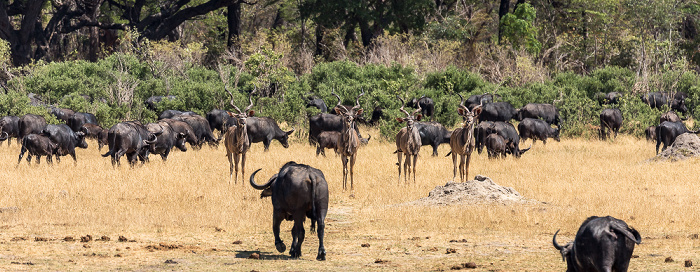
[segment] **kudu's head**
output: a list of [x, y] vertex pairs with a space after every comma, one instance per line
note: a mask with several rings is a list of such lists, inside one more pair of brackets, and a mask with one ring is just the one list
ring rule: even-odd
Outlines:
[[481, 103], [470, 111], [464, 104], [464, 99], [462, 95], [458, 93], [459, 96], [461, 100], [460, 104], [458, 108], [458, 114], [463, 117], [464, 121], [464, 128], [467, 128], [474, 124], [475, 122], [482, 110], [483, 102], [485, 100], [481, 100]]
[[352, 109], [347, 109], [341, 105], [341, 97], [334, 92], [332, 94], [338, 98], [338, 102], [335, 108], [334, 108], [337, 114], [343, 117], [344, 126], [348, 129], [354, 129], [355, 121], [358, 117], [362, 115], [363, 111], [359, 103], [359, 98], [365, 94], [363, 90], [360, 95], [356, 98], [356, 105], [351, 108]]
[[406, 126], [409, 131], [413, 129], [415, 121], [420, 121], [422, 117], [422, 115], [417, 113], [422, 110], [419, 104], [418, 107], [413, 113], [410, 114], [404, 109], [405, 101], [398, 96], [396, 97], [401, 101], [402, 107], [401, 105], [400, 111], [407, 115], [403, 118], [399, 117], [395, 118], [399, 123], [406, 122]]
[[238, 112], [237, 114], [232, 112], [228, 111], [227, 112], [229, 116], [235, 118], [234, 124], [239, 127], [245, 127], [246, 123], [248, 117], [252, 117], [254, 115], [254, 111], [250, 110], [253, 106], [252, 95], [256, 92], [257, 88], [252, 91], [249, 96], [249, 100], [250, 104], [242, 111], [234, 104], [233, 94], [225, 87], [226, 91], [231, 95], [230, 105]]

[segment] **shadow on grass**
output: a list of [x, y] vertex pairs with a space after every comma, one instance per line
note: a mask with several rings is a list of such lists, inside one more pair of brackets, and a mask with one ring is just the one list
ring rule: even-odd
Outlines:
[[255, 253], [259, 254], [260, 258], [260, 260], [292, 260], [291, 256], [283, 254], [272, 254], [272, 252], [250, 251], [236, 251], [235, 257], [238, 258], [248, 258], [254, 253]]

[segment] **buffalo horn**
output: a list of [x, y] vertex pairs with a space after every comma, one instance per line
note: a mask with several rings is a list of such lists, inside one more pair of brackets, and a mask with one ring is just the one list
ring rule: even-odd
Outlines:
[[287, 136], [288, 135], [294, 132], [295, 130], [295, 129], [293, 126], [291, 130], [286, 132]]
[[557, 235], [560, 230], [557, 230], [554, 235], [552, 241], [554, 247], [562, 253], [562, 261], [565, 261], [565, 257], [563, 253], [564, 249], [564, 247], [563, 247], [557, 243], [556, 238]]
[[153, 140], [144, 140], [144, 143], [148, 144], [152, 144], [157, 142], [157, 137], [154, 133], [152, 136], [153, 136]]
[[[254, 180], [254, 176], [255, 176], [257, 172], [258, 172], [263, 168], [259, 168], [261, 169], [258, 169], [251, 174], [249, 181], [251, 185], [254, 189], [261, 190], [268, 188], [275, 179], [270, 179], [270, 181], [268, 183], [261, 185], [256, 184]], [[276, 174], [275, 176], [277, 176]]]
[[87, 127], [83, 126], [82, 126], [80, 130], [82, 132], [87, 135], [88, 133], [89, 135], [89, 129]]
[[2, 134], [0, 134], [0, 141], [2, 141], [6, 140], [9, 136], [10, 135], [6, 132], [2, 132]]

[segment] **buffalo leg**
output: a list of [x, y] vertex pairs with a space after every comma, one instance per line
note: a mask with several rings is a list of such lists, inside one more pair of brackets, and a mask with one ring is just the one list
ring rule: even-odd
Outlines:
[[326, 259], [326, 253], [323, 241], [324, 240], [325, 222], [325, 214], [327, 210], [328, 209], [318, 210], [319, 215], [317, 216], [316, 220], [318, 226], [317, 229], [317, 233], [319, 241], [319, 245], [317, 258], [315, 258], [319, 261], [325, 261]]
[[322, 148], [323, 149], [320, 144], [319, 146], [318, 144], [317, 148], [316, 153], [317, 158], [321, 152]]
[[402, 158], [402, 152], [400, 151], [397, 152], [398, 162], [397, 164], [398, 168], [398, 182], [400, 182], [401, 173], [401, 169], [402, 165], [401, 166]]
[[434, 157], [438, 156], [438, 144], [434, 144], [432, 145], [433, 151], [433, 152], [432, 156]]
[[129, 153], [131, 154], [126, 154], [127, 159], [131, 167], [134, 167], [135, 165], [138, 161], [138, 154], [136, 153]]
[[275, 240], [275, 246], [277, 250], [277, 251], [281, 253], [286, 251], [286, 246], [279, 236], [280, 232], [280, 226], [281, 222], [285, 219], [284, 213], [278, 211], [274, 211], [273, 214], [273, 233]]
[[[24, 154], [27, 150], [24, 146], [22, 146], [19, 156], [18, 161], [18, 165], [19, 165], [21, 161]], [[658, 144], [657, 146], [657, 154], [658, 152]]]
[[[660, 153], [659, 152], [659, 148], [661, 143], [660, 136], [657, 140], [656, 147], [656, 154]], [[21, 153], [20, 155], [20, 160], [21, 158]]]
[[263, 141], [264, 147], [264, 152], [265, 152], [269, 151], [269, 147], [271, 143], [271, 139], [266, 139]]
[[51, 156], [47, 156], [46, 158], [47, 164], [52, 165], [52, 158]]
[[303, 242], [305, 238], [305, 230], [303, 227], [304, 222], [306, 217], [305, 213], [301, 212], [297, 212], [294, 216], [294, 225], [292, 229], [292, 233], [293, 241], [291, 246], [290, 253], [291, 257], [296, 258], [301, 257], [301, 247]]

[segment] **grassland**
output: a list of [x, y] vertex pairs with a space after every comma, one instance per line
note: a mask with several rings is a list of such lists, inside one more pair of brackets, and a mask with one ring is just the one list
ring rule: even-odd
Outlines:
[[[247, 176], [260, 167], [259, 179], [265, 180], [275, 173], [283, 163], [292, 160], [320, 168], [327, 178], [331, 197], [326, 236], [327, 262], [315, 262], [317, 238], [308, 232], [300, 260], [292, 260], [275, 251], [271, 228], [271, 204], [247, 184], [230, 180], [224, 147], [172, 153], [167, 164], [154, 155], [146, 165], [129, 168], [125, 164], [115, 169], [90, 141], [90, 148], [78, 150], [78, 164], [67, 158], [53, 166], [22, 163], [16, 167], [19, 147], [14, 143], [9, 147], [3, 142], [0, 150], [0, 271], [31, 270], [72, 271], [114, 270], [279, 271], [407, 271], [448, 270], [465, 262], [474, 262], [480, 271], [564, 271], [566, 265], [551, 244], [552, 233], [561, 228], [560, 244], [572, 239], [582, 220], [593, 215], [610, 215], [624, 220], [642, 234], [643, 244], [636, 247], [630, 271], [667, 271], [694, 270], [683, 266], [683, 260], [690, 259], [700, 266], [700, 218], [698, 180], [699, 160], [690, 160], [674, 163], [645, 161], [654, 156], [653, 144], [632, 137], [620, 136], [613, 142], [577, 139], [566, 139], [543, 146], [540, 141], [520, 159], [488, 160], [485, 154], [474, 156], [469, 175], [484, 174], [500, 185], [516, 188], [520, 194], [539, 203], [526, 205], [424, 206], [396, 205], [424, 197], [437, 185], [443, 185], [452, 178], [451, 160], [442, 156], [449, 151], [446, 145], [440, 147], [440, 157], [432, 157], [430, 148], [422, 148], [416, 183], [398, 182], [393, 143], [373, 141], [359, 150], [354, 191], [342, 191], [341, 159], [328, 150], [328, 158], [315, 157], [315, 149], [300, 141], [285, 149], [275, 142], [266, 153], [260, 144], [254, 144], [248, 156]], [[289, 246], [291, 222], [284, 222], [282, 238]], [[261, 260], [247, 259], [253, 253], [260, 253]], [[89, 242], [79, 242], [87, 234], [94, 238]], [[103, 236], [109, 237], [110, 241], [94, 241]], [[672, 257], [674, 262], [664, 262], [665, 257]], [[117, 241], [119, 236], [127, 238], [126, 242]], [[77, 241], [65, 241], [70, 236]], [[379, 138], [376, 131], [371, 139]]]

